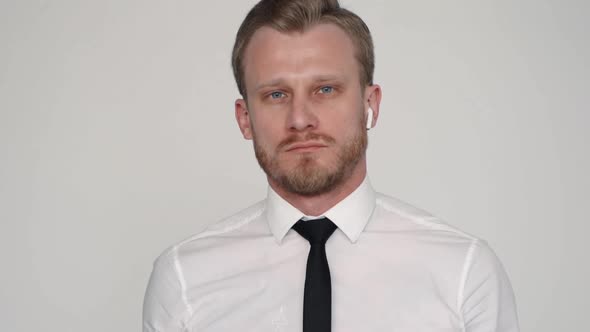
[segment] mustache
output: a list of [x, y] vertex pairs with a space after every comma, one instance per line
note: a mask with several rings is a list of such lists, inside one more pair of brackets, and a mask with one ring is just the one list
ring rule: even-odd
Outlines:
[[312, 132], [302, 135], [294, 134], [289, 136], [282, 141], [280, 143], [277, 148], [281, 150], [290, 145], [300, 142], [307, 142], [312, 141], [321, 142], [327, 144], [331, 144], [335, 142], [335, 139], [330, 136], [316, 133], [310, 133]]

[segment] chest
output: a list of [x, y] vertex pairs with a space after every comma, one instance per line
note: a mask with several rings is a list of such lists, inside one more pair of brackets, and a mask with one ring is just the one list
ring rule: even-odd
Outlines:
[[[456, 287], [459, 282], [452, 277], [434, 273], [429, 265], [407, 253], [392, 253], [373, 247], [332, 246], [326, 249], [332, 278], [332, 321], [333, 331], [420, 331], [439, 332], [461, 331], [462, 324], [456, 301]], [[251, 252], [247, 258], [227, 257], [213, 278], [209, 278], [206, 282], [196, 283], [187, 289], [188, 296], [195, 313], [188, 322], [189, 331], [242, 331], [273, 332], [302, 331], [303, 299], [307, 256], [309, 248], [305, 242], [289, 245], [276, 252]]]

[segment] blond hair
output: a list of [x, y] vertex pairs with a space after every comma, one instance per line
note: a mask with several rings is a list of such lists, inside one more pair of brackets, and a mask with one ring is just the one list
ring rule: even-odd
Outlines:
[[338, 0], [261, 0], [249, 12], [238, 30], [232, 54], [232, 67], [237, 86], [241, 95], [246, 98], [246, 91], [244, 77], [243, 59], [246, 48], [251, 38], [257, 30], [263, 27], [269, 27], [281, 32], [303, 32], [314, 25], [322, 23], [332, 23], [344, 30], [352, 40], [356, 50], [356, 57], [360, 65], [360, 74], [361, 86], [373, 85], [374, 55], [372, 38], [369, 29], [359, 16], [346, 9], [340, 7]]

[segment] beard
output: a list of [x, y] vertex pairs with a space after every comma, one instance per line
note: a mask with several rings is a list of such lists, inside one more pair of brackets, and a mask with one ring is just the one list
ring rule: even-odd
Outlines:
[[337, 148], [335, 160], [329, 165], [323, 166], [316, 160], [317, 156], [313, 153], [304, 153], [297, 155], [289, 165], [284, 165], [285, 161], [281, 163], [279, 154], [286, 145], [303, 141], [319, 141], [331, 146], [337, 142], [332, 137], [310, 132], [303, 135], [293, 135], [288, 137], [278, 145], [274, 154], [270, 153], [259, 144], [254, 133], [253, 143], [256, 157], [260, 166], [269, 178], [282, 188], [288, 192], [304, 196], [315, 196], [332, 191], [344, 182], [351, 174], [365, 153], [368, 145], [368, 136], [362, 120], [357, 131]]

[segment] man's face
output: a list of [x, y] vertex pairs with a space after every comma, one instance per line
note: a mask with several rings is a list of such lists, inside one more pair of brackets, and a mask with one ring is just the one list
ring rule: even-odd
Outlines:
[[328, 192], [340, 185], [362, 166], [364, 172], [367, 141], [365, 110], [368, 106], [368, 95], [375, 91], [373, 87], [361, 87], [359, 68], [353, 43], [343, 30], [332, 24], [320, 24], [304, 32], [282, 33], [267, 27], [259, 29], [252, 38], [245, 52], [244, 62], [247, 103], [243, 100], [236, 101], [236, 116], [245, 138], [253, 139], [256, 156], [260, 165], [266, 173], [270, 182], [289, 192], [306, 196], [312, 196]]

